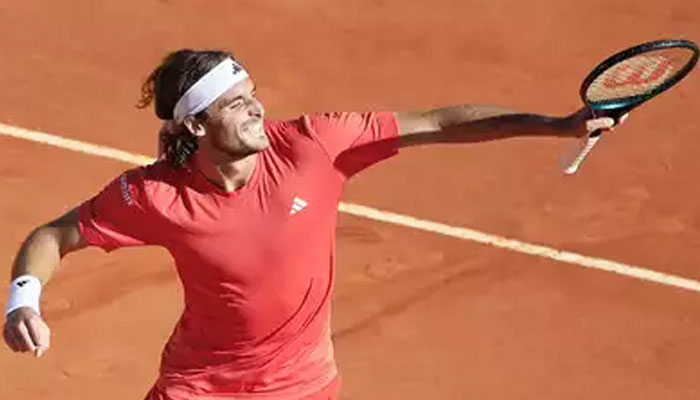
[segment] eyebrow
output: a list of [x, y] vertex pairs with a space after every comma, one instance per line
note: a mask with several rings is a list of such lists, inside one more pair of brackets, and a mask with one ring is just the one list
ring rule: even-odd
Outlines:
[[[238, 95], [229, 100], [225, 101], [221, 106], [222, 108], [227, 106], [236, 101], [243, 98], [245, 96], [241, 95]], [[254, 85], [251, 91], [251, 93], [255, 93], [257, 90], [257, 85]]]

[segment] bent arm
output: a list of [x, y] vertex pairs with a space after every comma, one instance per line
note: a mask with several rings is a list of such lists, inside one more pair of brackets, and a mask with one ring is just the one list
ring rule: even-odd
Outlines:
[[[81, 237], [79, 230], [77, 209], [74, 209], [59, 218], [34, 230], [23, 243], [15, 259], [12, 270], [12, 281], [21, 276], [30, 275], [37, 278], [43, 284], [49, 280], [58, 266], [61, 258], [71, 252], [87, 246], [86, 242]], [[16, 292], [11, 292], [3, 332], [3, 336], [8, 347], [14, 352], [32, 352], [39, 358], [50, 348], [50, 330], [39, 314], [38, 306], [40, 291], [40, 287], [32, 286], [32, 280], [24, 280], [12, 284]]]
[[80, 234], [78, 222], [78, 210], [75, 208], [57, 219], [35, 229], [26, 239], [18, 252], [13, 264], [11, 280], [23, 275], [31, 275], [36, 277], [44, 284], [49, 280], [58, 266], [61, 259], [68, 253], [84, 248], [87, 244]]

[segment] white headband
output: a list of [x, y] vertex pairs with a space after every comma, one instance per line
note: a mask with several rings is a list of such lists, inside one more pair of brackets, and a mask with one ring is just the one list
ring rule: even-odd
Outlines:
[[236, 84], [246, 79], [248, 76], [247, 72], [230, 58], [226, 58], [214, 68], [207, 73], [186, 91], [186, 93], [178, 100], [173, 112], [175, 121], [180, 124], [187, 116], [194, 115], [204, 110], [226, 91]]

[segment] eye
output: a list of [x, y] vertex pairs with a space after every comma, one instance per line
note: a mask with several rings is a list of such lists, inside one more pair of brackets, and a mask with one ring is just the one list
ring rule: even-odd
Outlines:
[[240, 108], [244, 103], [245, 102], [241, 99], [237, 99], [229, 104], [229, 108], [236, 109], [236, 108]]

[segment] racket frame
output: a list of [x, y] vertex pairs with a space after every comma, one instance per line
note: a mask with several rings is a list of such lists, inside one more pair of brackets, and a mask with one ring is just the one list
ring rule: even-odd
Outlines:
[[[645, 43], [624, 50], [613, 55], [602, 62], [584, 79], [580, 89], [580, 95], [585, 104], [594, 110], [610, 110], [623, 109], [627, 112], [646, 101], [665, 91], [680, 81], [696, 66], [700, 54], [700, 50], [696, 44], [690, 41], [681, 39], [664, 39]], [[663, 84], [642, 95], [628, 96], [623, 98], [597, 101], [589, 101], [586, 97], [586, 92], [591, 84], [602, 74], [607, 70], [616, 64], [632, 57], [653, 51], [660, 50], [667, 48], [685, 48], [691, 50], [693, 53], [690, 60], [677, 72]]]
[[[681, 39], [663, 39], [649, 42], [634, 46], [614, 54], [599, 64], [584, 80], [580, 89], [580, 97], [595, 117], [596, 111], [604, 111], [618, 123], [620, 117], [647, 101], [670, 88], [683, 79], [696, 65], [700, 56], [700, 50], [696, 44], [690, 41]], [[638, 55], [667, 48], [685, 48], [690, 50], [694, 53], [685, 65], [663, 84], [642, 95], [628, 96], [622, 98], [598, 101], [589, 101], [585, 95], [589, 87], [602, 73], [620, 62]], [[567, 175], [576, 173], [580, 165], [599, 140], [603, 130], [598, 129], [587, 135], [585, 143], [577, 155], [564, 170]]]

